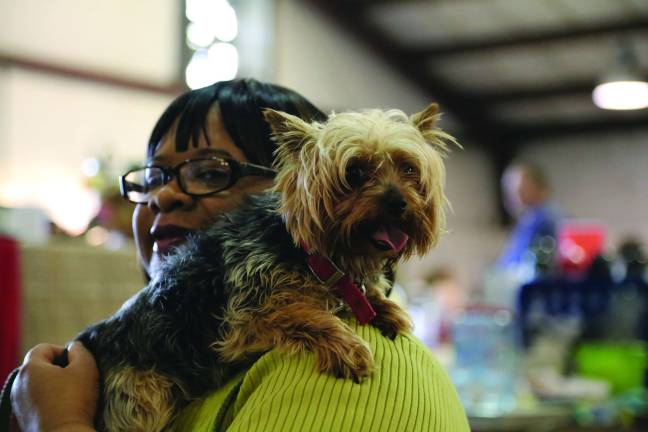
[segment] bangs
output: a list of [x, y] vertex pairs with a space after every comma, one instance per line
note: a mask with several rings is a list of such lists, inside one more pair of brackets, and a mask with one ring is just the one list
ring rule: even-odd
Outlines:
[[236, 80], [219, 82], [207, 87], [191, 91], [178, 97], [165, 111], [154, 128], [149, 141], [147, 155], [149, 160], [153, 157], [161, 141], [175, 125], [176, 129], [175, 148], [177, 152], [184, 152], [192, 145], [197, 147], [201, 133], [205, 137], [207, 144], [211, 146], [207, 125], [209, 112], [214, 105], [218, 105], [224, 128], [236, 146], [241, 149], [249, 162], [271, 167], [276, 144], [271, 138], [271, 130], [263, 115], [263, 109], [270, 108], [298, 116], [307, 121], [324, 121], [327, 116], [302, 96], [292, 90], [279, 86], [250, 79], [238, 79]]

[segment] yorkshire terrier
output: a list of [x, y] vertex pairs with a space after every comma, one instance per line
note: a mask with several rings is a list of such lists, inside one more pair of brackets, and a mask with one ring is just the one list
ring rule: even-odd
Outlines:
[[373, 359], [367, 343], [355, 334], [346, 320], [373, 325], [390, 338], [412, 329], [407, 313], [384, 295], [390, 284], [385, 275], [385, 267], [415, 254], [424, 254], [435, 244], [444, 227], [444, 167], [442, 158], [453, 138], [436, 127], [438, 108], [436, 104], [410, 117], [398, 110], [332, 114], [326, 123], [309, 123], [286, 113], [269, 110], [264, 111], [278, 146], [276, 161], [277, 177], [271, 191], [249, 198], [239, 209], [219, 217], [213, 226], [191, 238], [166, 260], [161, 275], [126, 303], [114, 316], [85, 330], [77, 337], [95, 356], [102, 378], [102, 399], [96, 427], [112, 431], [157, 431], [169, 427], [180, 407], [214, 389], [265, 352], [275, 349], [290, 353], [312, 352], [318, 371], [358, 381], [372, 373]]

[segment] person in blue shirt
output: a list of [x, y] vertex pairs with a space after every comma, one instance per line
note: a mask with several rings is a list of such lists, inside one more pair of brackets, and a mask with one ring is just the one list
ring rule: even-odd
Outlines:
[[511, 234], [508, 242], [497, 262], [498, 266], [503, 267], [520, 266], [530, 259], [533, 260], [533, 249], [538, 247], [542, 243], [549, 243], [549, 247], [554, 247], [555, 241], [561, 218], [558, 208], [550, 199], [550, 187], [547, 176], [541, 168], [529, 163], [514, 163], [507, 168], [502, 178], [502, 186], [504, 205], [509, 214], [516, 220], [516, 224]]

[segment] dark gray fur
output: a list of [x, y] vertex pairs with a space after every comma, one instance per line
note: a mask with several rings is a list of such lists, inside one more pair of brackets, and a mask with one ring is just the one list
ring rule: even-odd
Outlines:
[[[196, 398], [221, 385], [238, 369], [245, 364], [225, 364], [210, 346], [227, 330], [219, 319], [234, 289], [224, 281], [228, 265], [245, 261], [252, 255], [262, 253], [273, 257], [272, 267], [281, 267], [302, 273], [307, 272], [302, 252], [294, 246], [277, 211], [280, 196], [270, 193], [250, 198], [234, 212], [220, 216], [210, 228], [193, 236], [167, 260], [159, 278], [153, 280], [110, 318], [86, 329], [77, 338], [94, 354], [102, 377], [112, 368], [127, 365], [143, 370], [154, 369], [159, 373], [173, 377], [181, 382], [192, 398]], [[258, 301], [265, 288], [257, 281], [251, 280], [248, 286], [254, 287], [255, 295], [249, 301]], [[178, 402], [182, 402], [183, 397], [178, 391]]]

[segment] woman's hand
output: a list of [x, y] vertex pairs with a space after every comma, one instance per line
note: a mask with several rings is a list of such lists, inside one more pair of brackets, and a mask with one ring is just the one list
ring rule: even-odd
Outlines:
[[40, 344], [30, 350], [12, 387], [11, 398], [13, 411], [22, 430], [26, 432], [35, 431], [84, 431], [93, 430], [93, 422], [99, 393], [98, 370], [93, 355], [78, 342], [74, 342], [69, 348], [67, 366], [61, 367], [53, 364], [55, 358], [63, 353], [64, 347], [48, 344]]

